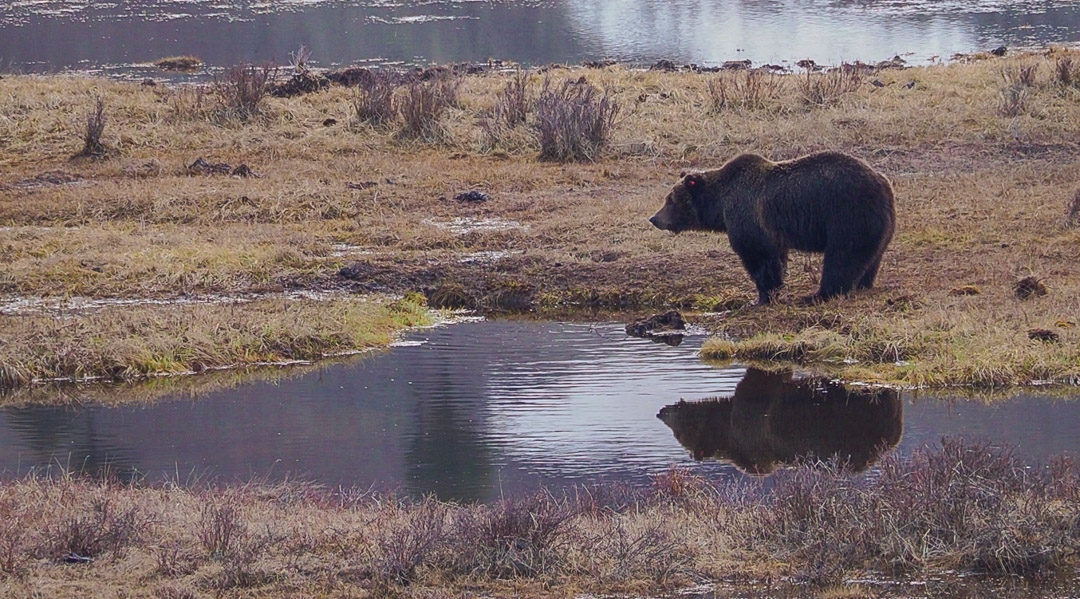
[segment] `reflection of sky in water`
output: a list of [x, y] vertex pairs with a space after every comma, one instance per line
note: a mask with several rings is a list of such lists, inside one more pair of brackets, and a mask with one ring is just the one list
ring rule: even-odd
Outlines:
[[139, 63], [169, 55], [194, 53], [216, 67], [244, 61], [285, 61], [301, 43], [311, 48], [316, 65], [376, 62], [449, 62], [506, 59], [531, 64], [579, 61], [609, 57], [642, 64], [664, 59], [705, 64], [748, 58], [757, 63], [811, 58], [828, 64], [844, 60], [881, 60], [900, 53], [915, 61], [992, 47], [1075, 42], [1080, 28], [1080, 5], [1062, 0], [1007, 2], [849, 2], [833, 0], [627, 0], [608, 2], [557, 0], [534, 2], [440, 1], [410, 2], [292, 0], [280, 2], [233, 3], [216, 1], [72, 2], [46, 0], [0, 3], [0, 61], [29, 70]]

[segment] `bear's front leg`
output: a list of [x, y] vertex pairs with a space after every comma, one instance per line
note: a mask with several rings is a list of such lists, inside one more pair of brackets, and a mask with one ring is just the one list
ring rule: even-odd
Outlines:
[[784, 260], [782, 256], [759, 257], [755, 260], [744, 260], [744, 265], [754, 282], [759, 294], [758, 305], [765, 305], [771, 303], [775, 298], [783, 284]]

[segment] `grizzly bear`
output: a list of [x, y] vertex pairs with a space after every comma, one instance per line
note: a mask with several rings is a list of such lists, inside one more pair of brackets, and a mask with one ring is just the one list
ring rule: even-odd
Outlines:
[[677, 233], [688, 230], [727, 232], [732, 247], [757, 287], [760, 304], [770, 303], [781, 286], [789, 250], [825, 253], [820, 288], [810, 301], [824, 300], [859, 289], [872, 288], [884, 252], [891, 239], [895, 228], [894, 195], [889, 181], [860, 159], [837, 152], [824, 152], [778, 163], [753, 154], [742, 154], [715, 170], [684, 175], [668, 194], [663, 207], [649, 219], [655, 227]]

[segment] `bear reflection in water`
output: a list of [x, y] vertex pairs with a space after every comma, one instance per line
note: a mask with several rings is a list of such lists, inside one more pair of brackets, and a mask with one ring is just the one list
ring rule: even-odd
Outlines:
[[732, 397], [694, 402], [683, 401], [663, 408], [657, 416], [672, 429], [676, 438], [691, 454], [695, 460], [712, 459], [731, 462], [743, 471], [753, 474], [769, 474], [779, 466], [809, 459], [827, 460], [836, 457], [850, 470], [863, 471], [899, 442], [902, 430], [902, 404], [895, 390], [880, 388], [848, 388], [838, 383], [819, 378], [793, 379], [792, 372], [771, 372], [750, 368], [737, 386]]

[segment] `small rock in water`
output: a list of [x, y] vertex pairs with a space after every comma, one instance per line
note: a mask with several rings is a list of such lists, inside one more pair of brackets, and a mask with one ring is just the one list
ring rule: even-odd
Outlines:
[[656, 336], [660, 333], [665, 332], [685, 330], [685, 322], [681, 315], [678, 311], [672, 310], [665, 313], [654, 315], [642, 320], [626, 325], [626, 331], [627, 335], [638, 337], [649, 337]]
[[485, 202], [490, 199], [487, 194], [478, 190], [473, 190], [456, 195], [454, 199], [459, 202], [468, 202], [472, 203]]

